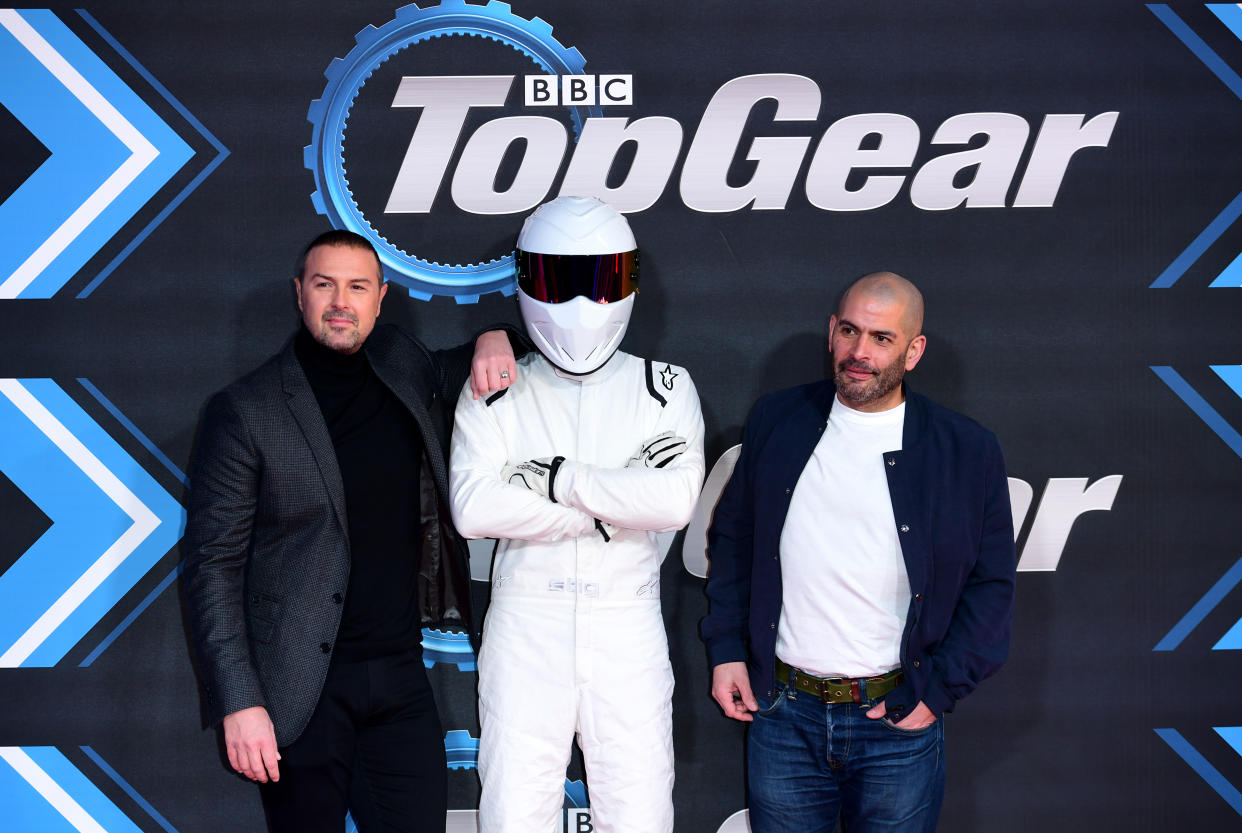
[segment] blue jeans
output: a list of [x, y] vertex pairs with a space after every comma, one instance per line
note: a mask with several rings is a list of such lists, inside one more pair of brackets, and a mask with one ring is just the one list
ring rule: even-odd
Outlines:
[[866, 711], [875, 702], [825, 705], [818, 698], [778, 684], [777, 697], [768, 708], [760, 708], [748, 733], [749, 814], [752, 833], [834, 833], [839, 817], [847, 833], [931, 833], [936, 827], [944, 789], [943, 720], [921, 730], [902, 730], [883, 718], [875, 720], [866, 717]]

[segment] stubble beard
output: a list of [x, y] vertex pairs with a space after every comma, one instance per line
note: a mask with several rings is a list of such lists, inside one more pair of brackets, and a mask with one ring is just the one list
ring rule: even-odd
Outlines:
[[342, 313], [334, 311], [324, 314], [319, 327], [313, 334], [318, 342], [325, 347], [338, 353], [349, 354], [355, 353], [361, 345], [363, 338], [358, 326], [359, 322], [357, 316], [351, 313], [344, 314], [352, 322], [352, 327], [342, 328], [332, 326], [327, 320], [329, 316], [336, 317], [341, 317]]

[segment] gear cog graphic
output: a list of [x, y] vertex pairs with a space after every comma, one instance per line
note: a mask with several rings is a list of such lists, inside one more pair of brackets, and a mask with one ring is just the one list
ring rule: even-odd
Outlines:
[[476, 661], [470, 641], [469, 635], [463, 632], [445, 631], [423, 628], [422, 633], [423, 663], [428, 670], [438, 664], [454, 664], [459, 671], [476, 671]]
[[[344, 133], [349, 114], [358, 93], [376, 69], [397, 52], [431, 38], [450, 36], [474, 36], [490, 39], [521, 52], [549, 74], [568, 75], [582, 74], [586, 61], [576, 48], [564, 46], [552, 36], [552, 26], [536, 16], [528, 20], [512, 13], [509, 4], [493, 0], [485, 5], [468, 4], [463, 0], [445, 0], [440, 5], [422, 8], [412, 3], [397, 10], [394, 19], [380, 27], [368, 26], [356, 35], [354, 48], [342, 59], [336, 59], [325, 69], [326, 85], [322, 97], [312, 102], [307, 117], [312, 126], [312, 142], [304, 150], [304, 166], [312, 172], [316, 187], [311, 199], [317, 212], [328, 217], [334, 228], [351, 230], [369, 239], [376, 247], [388, 279], [408, 289], [412, 296], [427, 301], [434, 295], [453, 296], [458, 303], [475, 303], [481, 294], [499, 291], [509, 296], [514, 290], [514, 265], [512, 255], [486, 262], [457, 265], [436, 263], [406, 252], [383, 237], [363, 215], [350, 189], [343, 152]], [[575, 131], [580, 134], [585, 117], [600, 114], [599, 107], [570, 108]]]
[[444, 741], [448, 769], [455, 770], [474, 769], [477, 765], [479, 740], [471, 735], [467, 730], [451, 730], [446, 733]]

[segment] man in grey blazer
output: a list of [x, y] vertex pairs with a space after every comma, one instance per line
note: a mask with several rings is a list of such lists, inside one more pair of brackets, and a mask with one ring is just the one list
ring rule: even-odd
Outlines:
[[[447, 507], [447, 421], [469, 363], [469, 345], [434, 354], [396, 327], [374, 327], [386, 289], [380, 263], [368, 240], [350, 232], [333, 230], [310, 242], [299, 261], [295, 286], [303, 325], [279, 354], [211, 399], [204, 416], [191, 473], [183, 588], [209, 724], [222, 724], [228, 760], [237, 772], [258, 782], [271, 831], [342, 831], [347, 809], [363, 832], [444, 830], [446, 802], [445, 755], [438, 715], [421, 659], [422, 626], [470, 627], [470, 580], [465, 545], [453, 528]], [[506, 332], [487, 332], [478, 338], [472, 371], [475, 396], [508, 386], [516, 371]]]

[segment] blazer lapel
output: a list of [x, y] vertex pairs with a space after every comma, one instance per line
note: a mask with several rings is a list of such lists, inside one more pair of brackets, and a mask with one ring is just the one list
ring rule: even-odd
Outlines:
[[328, 491], [335, 514], [343, 529], [348, 529], [343, 484], [333, 444], [320, 408], [294, 352], [292, 340], [282, 352], [280, 366], [282, 388], [286, 398], [285, 403], [299, 427]]

